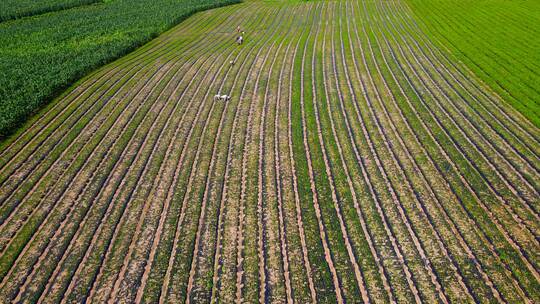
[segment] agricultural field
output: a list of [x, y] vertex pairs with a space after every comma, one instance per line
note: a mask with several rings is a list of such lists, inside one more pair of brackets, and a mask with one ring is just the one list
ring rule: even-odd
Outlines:
[[[52, 102], [0, 145], [0, 303], [229, 303], [233, 302], [286, 303], [540, 303], [540, 129], [450, 49], [445, 48], [435, 34], [427, 32], [409, 0], [273, 1], [249, 1], [197, 13], [132, 53], [89, 74]], [[243, 45], [235, 44], [238, 26], [245, 31]], [[216, 94], [232, 97], [227, 101], [214, 99]]]
[[0, 22], [8, 20], [41, 14], [86, 5], [103, 1], [99, 0], [47, 0], [43, 1], [23, 0], [5, 0], [0, 3]]
[[456, 59], [464, 63], [488, 85], [538, 127], [540, 126], [540, 1], [509, 1], [501, 0], [479, 1], [455, 0], [408, 0], [419, 24], [432, 39], [439, 42], [440, 47], [447, 48]]
[[[240, 0], [106, 0], [101, 1], [83, 0], [1, 0], [0, 5], [0, 140], [4, 140], [32, 116], [79, 79], [96, 69], [134, 50], [198, 11], [237, 2]], [[30, 16], [25, 18], [12, 19], [26, 14]]]

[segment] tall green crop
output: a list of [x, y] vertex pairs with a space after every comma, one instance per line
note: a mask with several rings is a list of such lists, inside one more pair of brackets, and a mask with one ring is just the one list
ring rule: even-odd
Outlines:
[[40, 1], [30, 0], [5, 0], [0, 2], [0, 22], [30, 16], [76, 7], [86, 5], [93, 3], [102, 2], [102, 0], [44, 0]]
[[78, 7], [0, 23], [0, 138], [7, 136], [31, 115], [75, 81], [94, 69], [119, 57], [138, 47], [197, 11], [238, 2], [240, 0], [119, 0]]

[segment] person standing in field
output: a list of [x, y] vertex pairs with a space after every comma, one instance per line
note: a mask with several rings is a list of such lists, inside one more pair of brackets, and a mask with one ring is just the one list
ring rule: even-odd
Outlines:
[[240, 25], [238, 25], [237, 28], [237, 33], [240, 34], [236, 39], [236, 43], [239, 45], [243, 44], [243, 36], [245, 32], [242, 30], [241, 29]]

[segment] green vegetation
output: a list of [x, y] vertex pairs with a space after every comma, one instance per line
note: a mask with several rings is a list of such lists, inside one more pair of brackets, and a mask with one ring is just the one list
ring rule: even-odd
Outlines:
[[489, 1], [447, 0], [408, 0], [422, 30], [442, 47], [447, 49], [502, 97], [538, 127], [540, 124], [540, 26], [540, 2], [532, 0], [520, 1], [495, 0]]
[[0, 23], [0, 138], [10, 134], [20, 124], [69, 85], [92, 70], [131, 51], [195, 12], [217, 6], [238, 2], [238, 0], [138, 0], [132, 1], [120, 0], [106, 3], [84, 6], [43, 15]]
[[5, 0], [0, 3], [0, 22], [30, 16], [76, 7], [99, 2], [103, 0], [44, 0], [40, 1], [30, 0]]
[[[335, 1], [245, 0], [242, 4], [226, 6], [197, 14], [126, 56], [90, 73], [44, 108], [0, 146], [0, 302], [103, 303], [247, 303], [347, 303], [540, 303], [540, 203], [540, 130], [425, 33], [404, 1]], [[245, 31], [245, 44], [236, 45], [237, 27]], [[231, 96], [227, 101], [213, 99], [216, 94]]]

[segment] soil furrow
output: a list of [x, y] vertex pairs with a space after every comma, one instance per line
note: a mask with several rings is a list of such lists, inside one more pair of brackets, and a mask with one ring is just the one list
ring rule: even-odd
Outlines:
[[[445, 245], [439, 232], [435, 227], [434, 220], [424, 205], [417, 200], [417, 208], [422, 211], [423, 216], [428, 220], [431, 230], [433, 230], [434, 234], [441, 249], [446, 258], [451, 264], [452, 269], [456, 272], [457, 278], [460, 284], [467, 295], [477, 301], [477, 298], [473, 298], [469, 287], [464, 284], [462, 275], [455, 261], [449, 253]], [[421, 173], [422, 181], [428, 190], [431, 196], [438, 204], [440, 210], [440, 203], [434, 193], [432, 188], [427, 181], [423, 171], [419, 166], [412, 156], [403, 139], [399, 134], [393, 120], [391, 118], [387, 108], [380, 98], [378, 99], [384, 111], [385, 117], [390, 123], [393, 131], [401, 145], [405, 150], [407, 158], [413, 165], [413, 171]], [[397, 105], [395, 100], [377, 64], [375, 66], [378, 73], [381, 77], [386, 91], [390, 93], [390, 98], [392, 99], [393, 103]], [[375, 59], [371, 45], [369, 45], [373, 60]], [[466, 246], [464, 246], [468, 252], [472, 256], [470, 249]], [[411, 129], [409, 124], [405, 124], [409, 131]], [[445, 213], [445, 219], [448, 223], [448, 217]], [[415, 137], [416, 141], [420, 145], [417, 137]], [[460, 234], [455, 232], [456, 230], [454, 226], [454, 234]], [[428, 154], [423, 149], [424, 155]], [[401, 116], [402, 120], [405, 121], [404, 117]], [[363, 54], [361, 58], [365, 58]], [[405, 172], [405, 168], [401, 169]], [[400, 111], [399, 107], [396, 108]], [[360, 52], [363, 52], [362, 48]]]
[[[165, 108], [166, 107], [161, 107], [161, 109], [159, 111], [158, 116], [162, 113]], [[156, 120], [152, 126], [151, 125], [150, 131], [154, 128], [155, 122], [158, 120]], [[158, 101], [160, 99], [163, 92], [157, 97]], [[143, 143], [143, 148], [146, 143], [146, 139], [149, 137], [146, 137], [144, 142]], [[41, 259], [45, 258], [46, 254], [43, 254], [40, 259]], [[39, 266], [39, 261], [38, 263], [34, 269], [37, 269]], [[167, 84], [168, 85], [172, 79], [172, 77]], [[45, 252], [46, 252], [50, 249], [48, 247]], [[60, 231], [63, 229], [59, 229], [56, 231]], [[25, 286], [26, 285], [23, 285], [23, 290]], [[36, 281], [35, 279], [32, 281]], [[137, 157], [136, 158], [137, 160]]]
[[[152, 245], [148, 259], [147, 258], [145, 269], [142, 278], [141, 286], [137, 294], [136, 302], [141, 302], [145, 288], [153, 262], [161, 236], [165, 220], [165, 215], [169, 212], [169, 208], [170, 202], [166, 201], [161, 214], [159, 223]], [[166, 159], [168, 159], [168, 155], [173, 147], [171, 142], [168, 149]], [[176, 129], [174, 138], [176, 138], [178, 135], [179, 128]], [[233, 61], [235, 62], [240, 54], [239, 53]], [[162, 176], [163, 174], [162, 172], [157, 176]], [[182, 161], [183, 157], [180, 158]]]
[[[381, 278], [389, 300], [391, 302], [395, 302], [394, 296], [391, 288], [388, 282], [387, 274], [380, 262], [381, 258], [375, 247], [370, 233], [365, 222], [364, 216], [359, 206], [357, 195], [351, 179], [348, 167], [345, 162], [343, 155], [342, 146], [336, 133], [332, 117], [329, 112], [329, 116], [331, 120], [332, 130], [336, 139], [340, 157], [351, 193], [355, 208], [365, 239], [369, 246], [370, 252], [376, 263], [378, 271], [378, 274]], [[332, 43], [332, 62], [336, 86], [341, 112], [344, 118], [344, 122], [346, 126], [347, 132], [350, 138], [354, 138], [349, 124], [349, 120], [346, 115], [343, 103], [344, 98], [338, 85], [339, 81], [337, 78], [338, 73], [336, 69], [335, 52], [334, 46]], [[344, 51], [345, 46], [343, 44], [342, 38], [340, 35], [341, 45], [341, 49], [343, 65], [347, 66], [345, 62]], [[353, 91], [347, 70], [344, 73], [349, 90]], [[358, 159], [361, 159], [355, 145], [352, 145], [354, 152]], [[341, 33], [341, 14], [339, 18], [340, 30]], [[349, 22], [347, 22], [347, 30], [349, 30]], [[372, 191], [372, 198], [375, 199], [374, 193]], [[330, 110], [330, 106], [328, 106], [328, 112]], [[369, 183], [368, 179], [364, 179]]]
[[[421, 302], [420, 295], [417, 288], [408, 265], [398, 243], [387, 217], [384, 212], [375, 189], [371, 184], [371, 179], [366, 173], [364, 161], [357, 153], [357, 160], [360, 165], [364, 164], [362, 167], [363, 174], [372, 194], [376, 209], [382, 221], [386, 233], [391, 242], [395, 254], [399, 261], [409, 287], [414, 297], [415, 301]], [[363, 116], [360, 114], [359, 103], [352, 90], [353, 104], [357, 119], [361, 126], [363, 135], [367, 142], [369, 150], [374, 158], [377, 170], [379, 171], [382, 176], [384, 183], [392, 196], [393, 203], [397, 203], [397, 197], [387, 176], [380, 159], [374, 147], [371, 137], [367, 131]], [[356, 63], [353, 59], [355, 75], [362, 86], [362, 93], [365, 100], [369, 100], [368, 91], [365, 84], [361, 79], [360, 73]], [[358, 41], [359, 39], [356, 27], [353, 28]], [[354, 141], [351, 140], [355, 147]]]
[[[303, 262], [307, 273], [308, 283], [312, 303], [317, 303], [317, 297], [314, 282], [312, 275], [312, 269], [308, 254], [308, 249], [306, 239], [306, 235], [304, 229], [302, 211], [300, 203], [300, 199], [296, 167], [294, 156], [292, 128], [292, 107], [293, 77], [295, 70], [294, 71], [294, 64], [289, 75], [290, 80], [289, 85], [289, 91], [287, 111], [287, 134], [288, 142], [287, 142], [290, 166], [292, 178], [292, 185], [294, 197], [296, 216], [296, 224], [299, 230]], [[294, 57], [296, 60], [301, 40], [298, 40], [294, 52]], [[302, 56], [302, 70], [303, 68], [304, 56]], [[302, 86], [300, 90], [304, 90]]]
[[[94, 287], [97, 287], [94, 285], [98, 284], [97, 288], [101, 288], [103, 282], [101, 281], [104, 274], [104, 267], [111, 267], [109, 263], [112, 263], [113, 259], [111, 250], [112, 246], [116, 246], [116, 241], [118, 238], [118, 227], [124, 225], [128, 219], [124, 217], [127, 215], [125, 211], [126, 207], [121, 211], [121, 215], [117, 222], [114, 226], [112, 239], [106, 246], [105, 257], [100, 261], [100, 265], [104, 265], [99, 268], [99, 272], [96, 277], [92, 284], [93, 288], [90, 289], [89, 298], [91, 298], [96, 295]], [[124, 192], [119, 191], [126, 182], [130, 182], [122, 178], [122, 183], [117, 189], [112, 197], [125, 196]], [[139, 234], [137, 233], [140, 229], [144, 218], [140, 218], [145, 214], [144, 210], [139, 213], [139, 220], [136, 227], [134, 235]], [[196, 90], [194, 94], [195, 95], [197, 94], [201, 86], [204, 81], [208, 76], [211, 69], [208, 69], [207, 72], [197, 86]], [[128, 192], [128, 197], [124, 200], [129, 202], [132, 194], [138, 190], [140, 184], [137, 184], [134, 189]], [[133, 250], [133, 240], [136, 237], [132, 237], [129, 246], [127, 246], [127, 250]], [[113, 276], [113, 278], [107, 276], [106, 280], [116, 280], [117, 275], [113, 274], [106, 274], [109, 276]], [[149, 206], [149, 204], [137, 202], [142, 206], [143, 210]], [[220, 58], [217, 56], [210, 66], [214, 66], [216, 61]], [[141, 167], [147, 169], [148, 160]], [[203, 102], [198, 106], [199, 110], [203, 108]], [[195, 115], [196, 116], [195, 120], [190, 123], [194, 124], [197, 120], [199, 116]], [[127, 258], [131, 255], [127, 254], [121, 258]], [[184, 117], [189, 112], [185, 112], [181, 115]], [[113, 287], [112, 284], [103, 288]], [[125, 259], [123, 264], [121, 264], [125, 266]], [[102, 296], [101, 292], [98, 296]], [[124, 246], [122, 245], [118, 244], [118, 246]], [[197, 78], [193, 78], [192, 81], [194, 80]], [[144, 189], [139, 191], [145, 191]], [[136, 203], [134, 201], [130, 203]], [[191, 85], [192, 82], [188, 83]], [[112, 270], [116, 271], [117, 269]], [[188, 91], [184, 91], [184, 93]], [[134, 196], [137, 197], [137, 195]]]
[[[336, 189], [335, 178], [333, 175], [326, 147], [329, 144], [324, 141], [321, 125], [319, 110], [318, 100], [324, 98], [328, 106], [331, 102], [328, 89], [325, 60], [327, 28], [326, 25], [323, 36], [323, 41], [321, 46], [322, 50], [322, 57], [321, 61], [322, 67], [322, 80], [324, 91], [324, 96], [318, 96], [316, 89], [317, 85], [315, 77], [312, 78], [314, 112], [317, 128], [317, 134], [323, 157], [326, 173], [330, 187], [332, 200], [334, 204], [334, 208], [339, 222], [341, 233], [345, 243], [350, 262], [353, 267], [354, 273], [363, 302], [368, 303], [370, 302], [364, 279], [357, 261], [355, 251], [351, 242], [349, 235], [342, 213], [341, 200], [338, 196]], [[315, 74], [316, 66], [316, 57], [314, 52], [312, 60], [312, 69]], [[336, 8], [332, 7], [329, 10], [333, 13], [328, 17], [330, 20], [334, 20], [334, 15], [332, 15]], [[335, 129], [331, 119], [331, 128], [335, 139], [336, 136]], [[334, 25], [333, 22], [329, 25]]]
[[[212, 187], [210, 182], [212, 173], [214, 170], [215, 162], [218, 146], [218, 141], [221, 137], [222, 125], [225, 118], [224, 114], [228, 105], [228, 102], [221, 117], [217, 133], [214, 140], [211, 159], [204, 187], [204, 194], [202, 200], [202, 208], [199, 217], [197, 231], [195, 239], [195, 243], [192, 255], [192, 261], [190, 269], [186, 297], [186, 302], [191, 302], [191, 295], [195, 278], [197, 263], [200, 253], [200, 244], [201, 232], [203, 228], [203, 223], [205, 216], [206, 206], [209, 194]], [[230, 91], [233, 91], [237, 83], [239, 74], [237, 74], [231, 87]], [[223, 81], [218, 92], [221, 92], [225, 83]], [[239, 112], [235, 111], [235, 116]]]
[[[62, 228], [67, 222], [66, 221], [67, 217], [64, 217], [64, 220], [60, 223], [59, 224], [60, 226], [58, 227]], [[39, 265], [39, 261], [42, 260], [44, 256], [42, 254], [41, 257], [38, 261], [38, 264], [36, 265]], [[60, 229], [54, 229], [56, 230], [56, 234], [54, 235], [58, 235], [58, 231], [59, 233]], [[141, 102], [137, 108], [138, 110], [140, 106], [144, 104], [142, 103]], [[50, 247], [48, 246], [47, 245], [46, 252], [48, 251]], [[16, 267], [12, 267], [10, 271], [14, 270], [15, 268]], [[31, 237], [35, 238], [37, 234], [35, 234]], [[131, 116], [130, 121], [132, 120], [134, 116]], [[130, 123], [128, 122], [129, 123], [125, 125], [124, 128]], [[25, 246], [25, 250], [26, 249], [29, 247]], [[23, 256], [21, 255], [19, 255], [19, 258]], [[33, 267], [33, 270], [35, 270], [35, 267]], [[14, 283], [12, 280], [11, 283]], [[49, 218], [47, 215], [47, 219]], [[49, 244], [49, 242], [46, 243]], [[29, 243], [28, 243], [26, 244], [31, 244]], [[51, 214], [50, 212], [49, 215]], [[26, 250], [25, 251], [26, 253]]]
[[[518, 101], [506, 86], [524, 75], [498, 81], [495, 74], [510, 70], [488, 60], [490, 56], [523, 63], [528, 60], [486, 49], [476, 58], [454, 40], [459, 30], [473, 34], [472, 21], [448, 30], [447, 40], [438, 29], [429, 32], [425, 25], [451, 26], [454, 20], [438, 5], [428, 19], [430, 3], [415, 0], [377, 1], [250, 1], [197, 13], [125, 56], [86, 75], [31, 118], [17, 132], [0, 143], [0, 303], [164, 303], [175, 302], [198, 303], [380, 303], [535, 303], [540, 300], [540, 208], [537, 202], [540, 194], [540, 131], [524, 109], [535, 104], [531, 101]], [[514, 29], [532, 39], [532, 33], [514, 22], [514, 18], [536, 18], [525, 3], [514, 11], [466, 12], [464, 3], [455, 7], [487, 24], [489, 15], [511, 23]], [[500, 40], [477, 43], [486, 47], [498, 46]], [[508, 42], [511, 47], [526, 47], [518, 40]], [[487, 29], [488, 37], [499, 31], [495, 27]], [[525, 98], [535, 91], [523, 86]], [[228, 96], [225, 101], [213, 96]]]
[[[153, 251], [151, 251], [151, 254], [155, 255], [156, 253], [155, 251], [157, 249], [154, 249], [155, 247], [152, 247], [152, 250], [155, 250]], [[140, 290], [138, 294], [138, 297], [142, 296], [142, 290]], [[156, 247], [158, 244], [155, 242], [160, 240], [154, 239], [154, 243]], [[150, 264], [147, 264], [145, 272], [146, 271], [150, 269], [148, 266]], [[145, 285], [147, 281], [145, 279], [143, 282], [143, 285]], [[151, 260], [150, 259], [149, 263], [152, 263], [153, 259], [152, 257]], [[232, 62], [236, 62], [238, 58], [238, 57], [237, 58]], [[148, 274], [144, 275], [142, 276], [144, 277]], [[165, 191], [160, 191], [160, 193], [163, 192]], [[239, 75], [235, 76], [238, 77], [238, 76]], [[161, 228], [163, 227], [161, 226], [160, 226]], [[243, 67], [243, 64], [242, 65]]]
[[[457, 267], [455, 262], [449, 254], [447, 249], [441, 238], [440, 233], [436, 230], [431, 217], [423, 205], [427, 202], [421, 202], [421, 196], [415, 191], [411, 181], [407, 176], [408, 190], [409, 191], [414, 194], [417, 209], [421, 211], [421, 216], [428, 221], [429, 228], [433, 233], [442, 252], [447, 260], [451, 263], [450, 266], [455, 273], [462, 289], [467, 295], [469, 298], [474, 300], [469, 288], [463, 281], [462, 275]], [[372, 78], [368, 72], [368, 77], [373, 87], [375, 87], [376, 98], [383, 108], [386, 120], [390, 122], [390, 127], [396, 136], [402, 147], [406, 148], [405, 144], [401, 136], [397, 133], [397, 129], [394, 123], [390, 118], [386, 107], [382, 101], [380, 94]], [[397, 158], [396, 153], [392, 151], [393, 158], [395, 163], [400, 168], [401, 172], [407, 172], [400, 160]], [[405, 149], [406, 155], [409, 161], [413, 162], [413, 168], [414, 172], [420, 172], [418, 166], [414, 161], [409, 151]], [[364, 65], [367, 66], [364, 53], [362, 48], [360, 48], [364, 62]], [[375, 59], [371, 45], [369, 45], [373, 60]], [[370, 106], [371, 113], [375, 116], [374, 107]], [[382, 74], [377, 65], [375, 65], [377, 71], [380, 76]], [[383, 81], [385, 88], [389, 91], [387, 84]], [[390, 94], [390, 98], [394, 98], [394, 96]], [[375, 118], [378, 120], [380, 125], [379, 118]], [[386, 142], [390, 142], [388, 138]], [[385, 133], [382, 134], [386, 137]]]
[[[89, 254], [92, 250], [88, 248], [93, 248], [95, 242], [98, 235], [100, 235], [103, 226], [98, 226], [92, 237], [92, 239], [83, 256], [83, 260], [79, 261], [78, 265], [84, 265], [89, 256]], [[175, 113], [180, 105], [180, 101], [184, 99], [183, 98], [188, 89], [191, 85], [194, 79], [196, 79], [197, 73], [186, 87], [183, 92], [171, 113]], [[179, 84], [190, 74], [187, 73], [182, 76], [182, 80], [178, 81], [178, 82], [174, 90], [171, 94], [171, 96], [176, 96], [178, 91], [180, 88]], [[103, 214], [104, 218], [108, 219], [110, 214], [112, 211], [113, 204], [109, 204], [106, 211], [105, 210]], [[75, 275], [76, 277], [81, 268], [77, 266], [77, 270], [75, 270]], [[117, 192], [113, 197], [112, 201], [115, 201], [118, 194]], [[169, 121], [165, 124], [168, 125], [164, 128], [165, 130], [170, 123], [171, 117], [169, 117]], [[162, 91], [159, 98], [166, 91]], [[70, 287], [68, 289], [72, 288], [72, 283], [70, 283]], [[185, 112], [182, 115], [183, 118], [185, 116]], [[183, 120], [181, 118], [179, 126]], [[171, 80], [175, 78], [173, 77]]]
[[[429, 273], [433, 284], [435, 285], [440, 297], [443, 302], [447, 302], [448, 300], [443, 289], [440, 279], [427, 256], [425, 249], [426, 243], [420, 239], [421, 235], [416, 233], [413, 229], [411, 224], [411, 215], [407, 214], [403, 205], [399, 202], [398, 206], [400, 211], [401, 219], [405, 222], [416, 248], [424, 262], [424, 266]], [[387, 135], [383, 128], [379, 119], [375, 114], [373, 105], [370, 99], [365, 99], [368, 103], [368, 107], [371, 114], [375, 119], [379, 133], [384, 139], [387, 150], [391, 152], [392, 157], [394, 164], [398, 167], [400, 172], [406, 172], [402, 163], [396, 155], [393, 148], [388, 143], [392, 142], [387, 136]], [[404, 176], [407, 182], [408, 191], [412, 194], [417, 208], [422, 211], [422, 218], [428, 218], [422, 207], [419, 196], [414, 188], [410, 179], [406, 176]], [[368, 71], [367, 75], [371, 85], [374, 89], [376, 100], [381, 101], [381, 97], [379, 91], [375, 85], [370, 73]], [[469, 289], [462, 283], [462, 279], [459, 273], [456, 272], [458, 279], [466, 292]], [[360, 48], [362, 57], [364, 62], [364, 65], [367, 66], [364, 53], [362, 48]], [[444, 252], [446, 252], [446, 248], [438, 238], [439, 244]], [[430, 223], [430, 230], [434, 232], [437, 237], [438, 233]], [[402, 140], [398, 135], [398, 141], [403, 144]], [[370, 44], [370, 50], [373, 57], [373, 50]], [[395, 132], [395, 127], [392, 123], [391, 127]], [[447, 255], [446, 259], [450, 259]]]
[[[258, 89], [261, 73], [262, 75], [262, 70], [271, 52], [268, 52], [264, 57], [261, 64], [261, 68], [257, 73], [251, 101], [248, 114], [245, 140], [242, 159], [242, 166], [240, 199], [239, 232], [237, 239], [237, 264], [236, 287], [236, 302], [242, 302], [243, 295], [242, 290], [244, 286], [244, 250], [243, 252], [244, 244], [244, 235], [245, 215], [244, 211], [246, 207], [247, 170], [247, 162], [248, 146], [252, 143], [253, 129], [252, 125], [253, 123], [253, 119], [254, 106], [258, 98], [255, 96]], [[262, 282], [263, 287], [259, 288], [265, 288], [266, 280], [265, 282], [266, 277], [264, 274], [264, 267], [263, 265]], [[274, 46], [275, 40], [269, 48], [270, 51]], [[263, 297], [267, 294], [263, 293]]]
[[[180, 231], [181, 224], [180, 224], [184, 217], [186, 198], [188, 197], [187, 194], [189, 193], [192, 181], [192, 178], [190, 177], [182, 206], [181, 216], [177, 226], [176, 233], [174, 240], [173, 246], [171, 251], [172, 253], [176, 252], [175, 246], [176, 248], [178, 245], [178, 234]], [[164, 300], [166, 296], [167, 298], [167, 287], [168, 283], [167, 283], [170, 279], [171, 272], [173, 263], [173, 260], [169, 259], [169, 263], [165, 277], [165, 281], [163, 285], [162, 291], [160, 297], [160, 302]], [[249, 55], [253, 49], [252, 48], [248, 54], [248, 57]], [[242, 65], [243, 67], [245, 63], [245, 60]], [[237, 78], [238, 76], [240, 74], [237, 74]], [[200, 145], [199, 147], [198, 151], [199, 149], [200, 151]], [[173, 255], [171, 254], [171, 259]]]
[[[306, 55], [308, 47], [308, 43], [311, 37], [312, 31], [310, 31], [304, 47], [304, 51], [302, 56], [301, 79], [300, 106], [301, 104], [303, 142], [305, 154], [307, 160], [311, 193], [319, 228], [320, 238], [323, 245], [325, 259], [332, 275], [332, 280], [334, 285], [334, 289], [338, 303], [344, 303], [344, 299], [342, 293], [341, 286], [333, 260], [331, 252], [328, 243], [328, 238], [325, 226], [323, 225], [321, 210], [319, 204], [317, 191], [315, 186], [314, 173], [308, 141], [308, 137], [304, 101], [304, 71], [306, 59]], [[315, 33], [315, 37], [319, 36], [320, 24], [318, 24], [317, 29]], [[319, 20], [322, 16], [325, 5], [323, 3], [319, 18]]]
[[[431, 139], [435, 144], [441, 154], [456, 173], [460, 181], [466, 188], [471, 194], [475, 200], [479, 201], [479, 199], [476, 195], [467, 181], [459, 171], [454, 163], [446, 152], [439, 143], [429, 127], [421, 120], [419, 120], [423, 127], [427, 132]], [[416, 110], [412, 105], [408, 98], [405, 98], [409, 106], [417, 117], [421, 117]], [[404, 97], [408, 95], [402, 90], [404, 89], [400, 87], [401, 92]], [[393, 73], [391, 73], [392, 76], [399, 86], [397, 79]], [[385, 62], [388, 67], [388, 63], [385, 58], [383, 55], [383, 59]], [[414, 91], [417, 98], [421, 97]]]
[[[274, 162], [274, 186], [276, 193], [279, 223], [278, 223], [281, 259], [281, 265], [283, 268], [283, 277], [286, 293], [286, 302], [289, 304], [293, 304], [293, 293], [291, 281], [291, 276], [288, 244], [286, 230], [287, 230], [285, 221], [283, 196], [282, 193], [283, 184], [281, 174], [281, 156], [279, 147], [280, 133], [280, 110], [281, 106], [283, 78], [285, 77], [284, 73], [286, 69], [287, 59], [293, 43], [289, 43], [287, 46], [281, 68], [278, 75], [277, 89], [275, 99], [273, 134], [274, 136], [273, 140], [274, 144], [273, 148]], [[293, 55], [292, 53], [292, 57], [296, 56], [296, 47]], [[265, 94], [265, 98], [268, 98], [268, 90]]]
[[[488, 180], [487, 182], [485, 177], [477, 166], [466, 155], [464, 149], [450, 134], [448, 128], [444, 126], [440, 120], [426, 104], [424, 98], [419, 98], [425, 108], [427, 107], [428, 112], [438, 126], [450, 140], [451, 142], [470, 166], [472, 166], [476, 173], [483, 177], [487, 187], [495, 197], [515, 219], [520, 226], [526, 230], [530, 229], [521, 223], [520, 219], [510, 208], [504, 198], [502, 198], [498, 192]], [[529, 254], [524, 249], [519, 246], [519, 242], [515, 240], [515, 236], [511, 235], [500, 222], [498, 218], [493, 215], [492, 211], [487, 208], [481, 199], [477, 198], [477, 200], [490, 217], [492, 217], [493, 221], [503, 235], [507, 240], [519, 253], [523, 261], [527, 267], [536, 278], [539, 279], [538, 273], [530, 260]], [[410, 81], [410, 79], [401, 65], [400, 61], [395, 57], [396, 55], [390, 47], [390, 53], [393, 57], [394, 61], [400, 66], [407, 80]], [[411, 87], [415, 88], [415, 86], [411, 83]], [[470, 190], [473, 191], [472, 187]], [[475, 196], [477, 196], [475, 191]], [[535, 242], [537, 242], [535, 238]]]
[[[46, 219], [47, 220], [52, 213], [48, 213]], [[36, 234], [35, 234], [32, 236], [33, 240], [36, 236]], [[26, 250], [28, 247], [26, 246], [23, 253], [27, 251]], [[130, 119], [133, 119], [134, 115], [133, 117], [132, 115]], [[11, 270], [15, 269], [12, 266]], [[141, 103], [138, 105], [140, 106], [143, 104]], [[26, 243], [29, 244], [33, 242], [31, 242]], [[23, 255], [17, 255], [20, 257]], [[125, 125], [126, 127], [129, 123]], [[163, 75], [163, 72], [162, 73]], [[138, 110], [138, 107], [137, 108]]]

